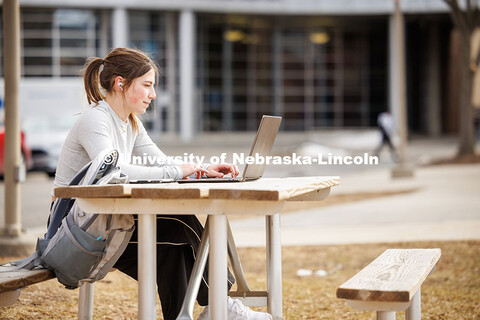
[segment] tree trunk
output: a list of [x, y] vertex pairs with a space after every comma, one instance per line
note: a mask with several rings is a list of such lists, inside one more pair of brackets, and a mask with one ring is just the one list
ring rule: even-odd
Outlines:
[[471, 155], [475, 154], [474, 126], [473, 117], [472, 95], [472, 91], [474, 71], [470, 67], [470, 53], [471, 47], [470, 36], [466, 34], [461, 34], [461, 42], [462, 46], [461, 51], [461, 90], [459, 112], [459, 132], [458, 136], [459, 142], [458, 156]]

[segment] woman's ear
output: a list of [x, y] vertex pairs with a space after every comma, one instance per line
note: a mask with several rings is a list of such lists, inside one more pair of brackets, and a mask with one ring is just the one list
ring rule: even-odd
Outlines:
[[124, 79], [122, 77], [118, 76], [115, 79], [115, 84], [116, 88], [120, 91], [123, 91], [124, 81]]

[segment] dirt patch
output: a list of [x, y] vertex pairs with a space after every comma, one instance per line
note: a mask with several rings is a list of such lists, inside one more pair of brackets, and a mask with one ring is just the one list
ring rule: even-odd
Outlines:
[[[427, 278], [422, 287], [422, 319], [433, 320], [453, 320], [476, 319], [480, 318], [480, 277], [480, 241], [462, 241], [460, 242], [424, 242], [323, 246], [299, 246], [282, 248], [283, 260], [283, 292], [284, 318], [289, 320], [310, 319], [336, 320], [343, 319], [372, 319], [375, 313], [354, 310], [347, 306], [344, 301], [336, 298], [335, 293], [338, 286], [356, 273], [388, 248], [442, 248], [442, 256], [434, 272]], [[54, 279], [24, 289], [18, 302], [8, 307], [0, 307], [0, 319], [36, 319], [77, 319], [78, 290], [67, 290]], [[96, 283], [95, 291], [94, 319], [137, 319], [137, 289], [136, 282], [118, 271], [109, 273], [105, 279]], [[239, 248], [239, 253], [248, 283], [252, 290], [266, 290], [265, 259], [265, 248]], [[313, 276], [305, 277], [296, 277], [296, 272], [299, 268], [315, 270], [333, 270], [328, 276], [322, 277]], [[201, 309], [197, 304], [194, 314], [196, 319]], [[160, 305], [158, 305], [158, 319], [162, 319]], [[404, 319], [403, 314], [399, 314], [397, 319]], [[13, 258], [0, 258], [4, 262]], [[265, 312], [267, 308], [254, 308]]]

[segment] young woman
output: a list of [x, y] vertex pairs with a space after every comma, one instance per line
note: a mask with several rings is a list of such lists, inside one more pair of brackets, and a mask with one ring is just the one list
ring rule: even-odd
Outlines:
[[[59, 158], [54, 186], [66, 186], [79, 170], [98, 155], [102, 150], [117, 149], [120, 154], [118, 165], [129, 179], [152, 179], [159, 178], [184, 179], [191, 175], [206, 175], [210, 177], [221, 177], [225, 174], [238, 175], [238, 170], [235, 165], [228, 164], [210, 165], [205, 168], [199, 164], [187, 163], [173, 165], [160, 160], [143, 165], [134, 165], [129, 162], [133, 156], [166, 159], [166, 155], [154, 144], [136, 115], [143, 114], [156, 97], [155, 84], [158, 74], [157, 66], [150, 58], [140, 51], [126, 48], [118, 48], [111, 51], [104, 59], [94, 58], [89, 60], [84, 73], [84, 83], [87, 99], [90, 106], [75, 123], [66, 139]], [[202, 225], [195, 216], [157, 216], [157, 286], [165, 320], [175, 319], [180, 311], [203, 229]], [[137, 280], [137, 234], [134, 233], [131, 241], [114, 267]], [[262, 320], [272, 319], [269, 314], [251, 311], [237, 300], [228, 298], [228, 319], [249, 319]], [[197, 299], [198, 303], [205, 307], [208, 303], [208, 275], [205, 271]], [[208, 306], [198, 319], [209, 319]], [[229, 288], [233, 285], [234, 279], [229, 272]]]

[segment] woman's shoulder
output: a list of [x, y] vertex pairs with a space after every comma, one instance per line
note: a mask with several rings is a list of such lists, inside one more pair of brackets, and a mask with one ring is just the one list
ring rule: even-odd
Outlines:
[[108, 109], [110, 107], [103, 101], [101, 101], [95, 104], [92, 104], [86, 108], [85, 114], [93, 115], [106, 118], [110, 117], [110, 113]]
[[93, 106], [91, 105], [84, 109], [70, 130], [70, 134], [73, 138], [85, 135], [86, 132], [107, 131], [109, 132], [112, 125], [111, 117], [109, 117], [108, 113], [109, 112], [98, 106]]
[[111, 122], [111, 117], [107, 109], [101, 104], [97, 104], [95, 105], [91, 105], [86, 108], [82, 113], [78, 121], [77, 122], [82, 125], [88, 125], [90, 126], [94, 124], [97, 124], [105, 122], [107, 123]]

